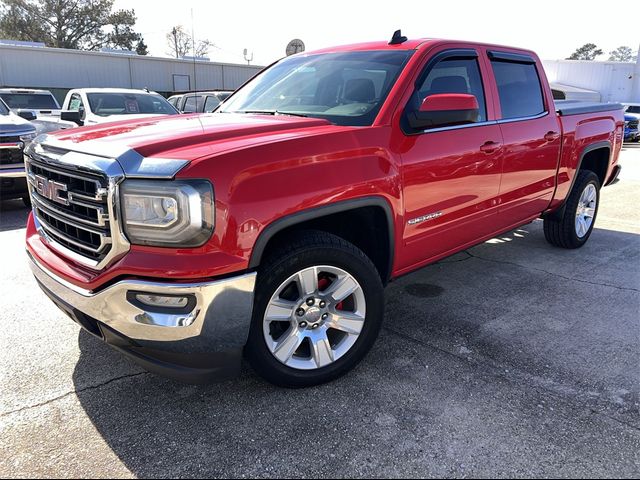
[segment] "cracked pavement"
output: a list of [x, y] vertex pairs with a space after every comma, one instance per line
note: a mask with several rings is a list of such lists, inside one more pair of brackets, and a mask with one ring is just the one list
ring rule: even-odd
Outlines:
[[42, 294], [29, 273], [23, 248], [25, 211], [20, 202], [5, 202], [0, 209], [1, 314], [3, 330], [0, 340], [0, 477], [431, 477], [638, 477], [640, 473], [640, 224], [640, 144], [624, 148], [620, 182], [603, 190], [595, 231], [586, 247], [572, 252], [551, 247], [545, 242], [540, 221], [532, 223], [400, 279], [388, 286], [385, 325], [373, 351], [355, 371], [330, 385], [304, 390], [282, 390], [264, 383], [247, 366], [237, 380], [206, 386], [183, 385], [148, 374], [78, 328]]

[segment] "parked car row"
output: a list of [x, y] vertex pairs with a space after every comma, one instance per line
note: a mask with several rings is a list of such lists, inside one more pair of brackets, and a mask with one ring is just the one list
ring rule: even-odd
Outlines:
[[131, 120], [161, 115], [177, 115], [181, 113], [209, 113], [218, 107], [232, 92], [227, 91], [196, 92], [192, 94], [176, 95], [167, 100], [158, 93], [146, 90], [102, 88], [85, 88], [69, 90], [61, 106], [51, 91], [20, 88], [1, 88], [0, 96], [0, 200], [20, 198], [28, 205], [29, 200], [23, 156], [23, 151], [33, 138], [41, 134], [82, 126], [99, 124], [127, 119]]

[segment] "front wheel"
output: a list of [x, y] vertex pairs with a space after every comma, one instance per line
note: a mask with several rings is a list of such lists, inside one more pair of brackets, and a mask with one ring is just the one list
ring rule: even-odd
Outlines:
[[252, 324], [245, 352], [252, 366], [263, 378], [277, 385], [289, 387], [306, 387], [331, 381], [351, 370], [370, 350], [379, 332], [383, 317], [384, 301], [383, 288], [379, 274], [369, 258], [354, 245], [336, 236], [320, 232], [307, 232], [295, 236], [287, 246], [271, 255], [258, 275]]
[[545, 237], [549, 243], [563, 248], [572, 249], [582, 247], [588, 240], [593, 230], [599, 205], [599, 198], [600, 184], [599, 179], [594, 172], [587, 170], [582, 170], [577, 173], [576, 180], [568, 198], [563, 216], [559, 219], [549, 218], [544, 218], [544, 231]]

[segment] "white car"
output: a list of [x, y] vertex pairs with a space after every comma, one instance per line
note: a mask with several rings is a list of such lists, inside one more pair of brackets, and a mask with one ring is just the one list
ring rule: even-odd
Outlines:
[[42, 90], [19, 88], [2, 88], [0, 91], [0, 97], [12, 111], [14, 113], [32, 122], [35, 127], [38, 134], [51, 132], [62, 129], [73, 128], [77, 126], [75, 123], [62, 120], [60, 117], [61, 113], [61, 108], [57, 100], [51, 92], [47, 90]]
[[63, 120], [72, 121], [79, 125], [89, 125], [128, 119], [142, 118], [163, 115], [174, 115], [179, 114], [178, 110], [159, 94], [145, 90], [96, 88], [86, 89], [73, 89], [68, 92], [64, 102], [61, 116]]
[[0, 97], [13, 112], [17, 114], [19, 110], [30, 110], [35, 112], [39, 118], [45, 116], [60, 116], [61, 108], [55, 96], [49, 90], [42, 90], [18, 88], [2, 88], [0, 91]]

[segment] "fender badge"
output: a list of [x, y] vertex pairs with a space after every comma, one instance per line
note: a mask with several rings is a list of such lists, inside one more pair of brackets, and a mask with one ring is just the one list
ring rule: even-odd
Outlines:
[[413, 225], [425, 222], [426, 221], [432, 220], [437, 218], [443, 215], [444, 214], [440, 211], [432, 213], [426, 215], [415, 218], [408, 221], [408, 225]]

